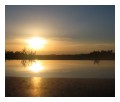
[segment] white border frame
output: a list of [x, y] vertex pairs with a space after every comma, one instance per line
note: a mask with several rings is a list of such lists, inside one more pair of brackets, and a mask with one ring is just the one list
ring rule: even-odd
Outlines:
[[[119, 74], [120, 70], [119, 66], [120, 56], [120, 48], [119, 46], [120, 42], [119, 38], [120, 30], [119, 23], [120, 25], [120, 5], [119, 7], [120, 3], [119, 0], [0, 0], [0, 19], [0, 29], [1, 27], [0, 34], [0, 64], [1, 68], [0, 73], [0, 82], [1, 80], [0, 89], [0, 102], [35, 102], [50, 102], [48, 101], [55, 102], [68, 102], [72, 101], [85, 102], [119, 102], [119, 93], [118, 89], [120, 89], [119, 76], [120, 78]], [[115, 66], [116, 86], [115, 84], [116, 92], [115, 97], [67, 97], [63, 98], [59, 97], [58, 98], [50, 97], [38, 97], [34, 98], [30, 97], [22, 97], [18, 99], [16, 96], [16, 98], [14, 97], [8, 98], [10, 97], [5, 97], [5, 5], [115, 5], [115, 59]]]

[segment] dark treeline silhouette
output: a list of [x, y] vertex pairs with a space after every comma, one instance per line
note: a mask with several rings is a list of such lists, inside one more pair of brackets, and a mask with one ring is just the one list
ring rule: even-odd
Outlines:
[[5, 59], [33, 59], [35, 57], [36, 53], [36, 51], [28, 50], [25, 49], [25, 48], [21, 51], [14, 51], [16, 52], [10, 51], [6, 51], [5, 49]]
[[30, 60], [28, 59], [36, 60], [34, 59], [43, 60], [115, 60], [115, 54], [112, 50], [104, 51], [106, 50], [98, 51], [94, 51], [89, 53], [83, 54], [71, 54], [67, 55], [69, 54], [59, 55], [54, 54], [48, 55], [36, 55], [36, 52], [31, 50], [32, 51], [26, 51], [28, 50], [24, 49], [21, 51], [14, 51], [16, 52], [10, 51], [5, 51], [5, 58], [6, 60], [13, 59], [22, 59], [26, 60], [24, 59], [28, 60], [26, 59]]

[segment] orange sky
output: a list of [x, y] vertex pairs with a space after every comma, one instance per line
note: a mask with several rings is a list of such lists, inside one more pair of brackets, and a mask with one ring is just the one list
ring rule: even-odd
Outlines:
[[[96, 50], [113, 50], [114, 52], [115, 46], [115, 8], [113, 5], [105, 6], [20, 6], [6, 5], [5, 8], [5, 24], [6, 44], [5, 46], [6, 50], [21, 51], [23, 48], [37, 50], [37, 53], [44, 54], [68, 54], [81, 53], [85, 53], [90, 52]], [[25, 41], [29, 39], [36, 37], [44, 39], [46, 42], [41, 49], [33, 49], [30, 44], [29, 44]], [[37, 40], [32, 42], [38, 44]]]

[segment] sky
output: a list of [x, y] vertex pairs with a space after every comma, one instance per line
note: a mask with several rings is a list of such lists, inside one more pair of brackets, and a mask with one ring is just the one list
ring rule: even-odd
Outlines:
[[23, 49], [24, 48], [30, 49], [25, 41], [34, 37], [44, 38], [47, 42], [44, 46], [44, 47], [36, 51], [39, 53], [42, 54], [70, 54], [83, 53], [87, 53], [96, 50], [115, 50], [115, 6], [113, 5], [82, 5], [67, 5], [69, 6], [63, 5], [33, 5], [23, 5], [6, 5], [5, 8], [5, 26], [6, 50], [19, 51]]

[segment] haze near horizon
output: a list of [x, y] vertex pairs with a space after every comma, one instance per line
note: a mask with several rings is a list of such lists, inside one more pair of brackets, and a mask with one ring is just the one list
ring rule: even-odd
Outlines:
[[17, 6], [13, 5], [6, 5], [5, 8], [5, 22], [6, 30], [5, 28], [6, 40], [6, 50], [19, 51], [23, 49], [24, 48], [35, 50], [38, 52], [36, 53], [45, 54], [68, 54], [85, 53], [90, 52], [96, 50], [115, 50], [115, 6], [113, 5], [103, 5], [99, 6], [91, 5], [73, 5], [75, 6], [69, 5], [38, 5], [32, 6], [34, 5], [21, 5]]

